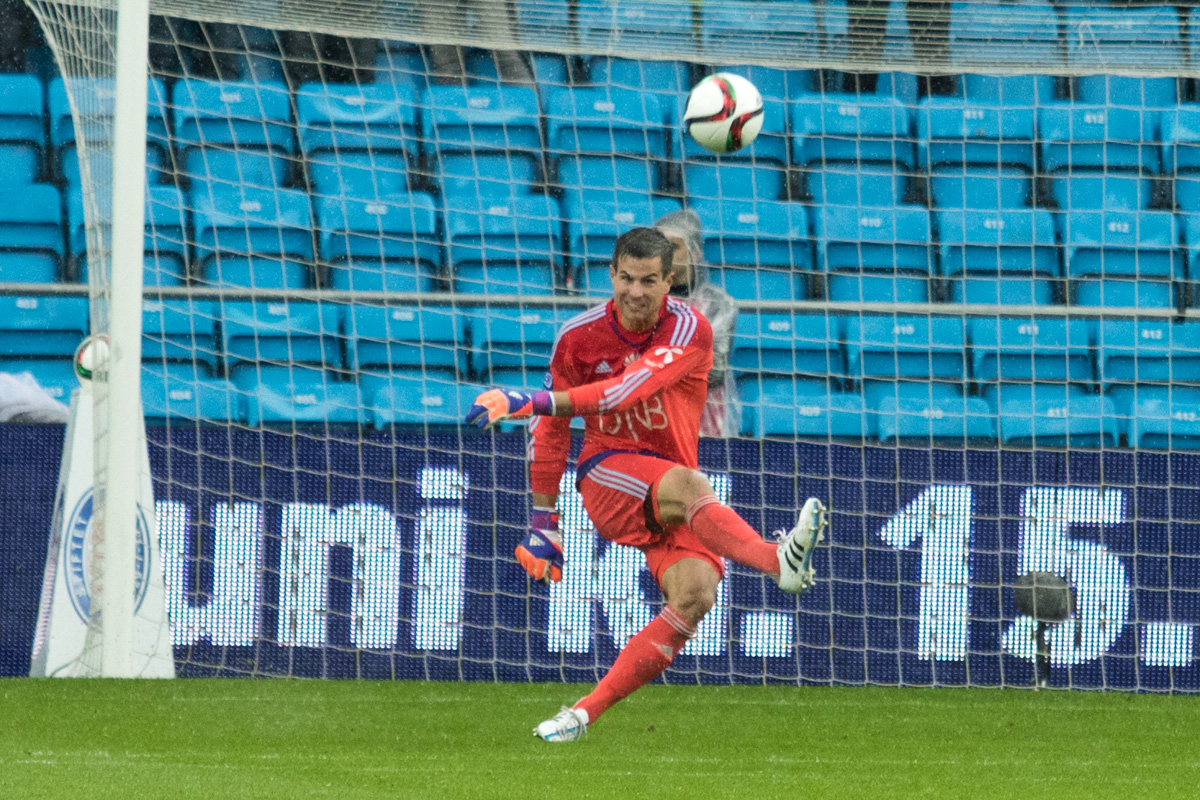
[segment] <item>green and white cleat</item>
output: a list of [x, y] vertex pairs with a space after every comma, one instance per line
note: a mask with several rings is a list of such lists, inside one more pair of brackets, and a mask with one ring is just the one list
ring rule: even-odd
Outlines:
[[586, 711], [569, 708], [564, 706], [556, 716], [541, 723], [533, 729], [534, 735], [548, 742], [573, 742], [582, 738], [587, 734], [588, 716]]
[[828, 524], [826, 508], [817, 498], [809, 498], [804, 505], [794, 527], [779, 543], [778, 556], [780, 571], [778, 585], [783, 591], [793, 594], [801, 594], [815, 583], [815, 573], [811, 565], [812, 556], [816, 546], [824, 537], [824, 529]]

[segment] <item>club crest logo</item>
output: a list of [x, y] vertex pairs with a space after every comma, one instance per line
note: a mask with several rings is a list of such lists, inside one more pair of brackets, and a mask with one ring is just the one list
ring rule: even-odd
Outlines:
[[[91, 558], [91, 536], [94, 514], [94, 490], [89, 488], [80, 499], [69, 519], [63, 543], [63, 569], [72, 604], [82, 621], [88, 621], [90, 612]], [[150, 551], [149, 527], [140, 505], [137, 514], [137, 533], [135, 549], [135, 611], [139, 610], [147, 592], [149, 581], [149, 570], [148, 555]]]

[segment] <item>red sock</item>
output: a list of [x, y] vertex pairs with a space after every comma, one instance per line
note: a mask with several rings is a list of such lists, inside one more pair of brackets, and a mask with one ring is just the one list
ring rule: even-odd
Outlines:
[[685, 511], [686, 522], [702, 544], [718, 555], [770, 575], [776, 575], [780, 572], [776, 545], [767, 542], [730, 507], [721, 503], [714, 495], [707, 495], [694, 501]]
[[631, 638], [608, 672], [591, 693], [576, 703], [574, 708], [585, 710], [591, 723], [617, 702], [660, 675], [695, 633], [695, 629], [670, 607], [666, 606], [658, 616]]

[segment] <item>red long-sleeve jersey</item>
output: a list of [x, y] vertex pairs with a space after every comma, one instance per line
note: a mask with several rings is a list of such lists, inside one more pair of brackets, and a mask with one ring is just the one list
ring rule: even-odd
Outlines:
[[[707, 379], [713, 363], [713, 338], [710, 325], [703, 315], [684, 302], [668, 296], [664, 301], [657, 326], [649, 332], [633, 333], [621, 328], [613, 301], [587, 310], [563, 324], [556, 339], [545, 388], [569, 392], [575, 415], [585, 417], [585, 433], [580, 462], [605, 450], [649, 451], [688, 467], [697, 468], [700, 421], [707, 395]], [[535, 417], [530, 425], [529, 456], [532, 492], [556, 496], [566, 464], [570, 442], [570, 419], [565, 417]]]

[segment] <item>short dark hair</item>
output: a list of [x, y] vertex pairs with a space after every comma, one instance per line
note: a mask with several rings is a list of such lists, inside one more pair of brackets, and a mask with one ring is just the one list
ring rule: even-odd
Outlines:
[[673, 271], [674, 245], [660, 230], [650, 227], [638, 227], [629, 230], [619, 236], [615, 244], [611, 265], [612, 269], [617, 269], [620, 259], [625, 256], [637, 259], [648, 259], [657, 257], [661, 259], [661, 275], [664, 277]]

